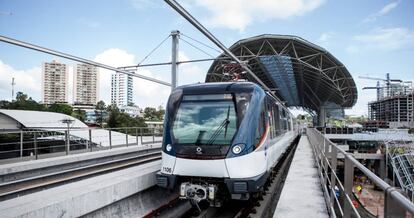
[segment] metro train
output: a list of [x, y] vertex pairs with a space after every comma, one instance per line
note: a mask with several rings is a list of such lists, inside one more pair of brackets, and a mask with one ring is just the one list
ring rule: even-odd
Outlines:
[[295, 125], [290, 112], [281, 102], [264, 91], [260, 86], [250, 82], [222, 82], [187, 85], [174, 89], [169, 98], [165, 116], [162, 149], [162, 163], [161, 170], [156, 174], [157, 185], [164, 188], [173, 189], [178, 185], [180, 198], [187, 199], [197, 203], [206, 200], [213, 206], [221, 206], [223, 199], [246, 200], [261, 191], [272, 170], [288, 147], [298, 135], [297, 125]]

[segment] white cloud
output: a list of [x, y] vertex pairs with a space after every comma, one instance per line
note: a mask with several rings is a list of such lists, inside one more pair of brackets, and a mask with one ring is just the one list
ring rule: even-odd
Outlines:
[[368, 114], [368, 102], [375, 101], [376, 99], [376, 91], [372, 89], [364, 90], [361, 89], [364, 87], [369, 87], [376, 86], [376, 82], [371, 80], [361, 79], [356, 76], [353, 76], [354, 80], [356, 84], [358, 93], [358, 98], [357, 102], [353, 108], [351, 109], [347, 109], [346, 112], [347, 115], [363, 115], [367, 116]]
[[334, 40], [333, 41], [334, 37], [335, 39], [336, 33], [332, 32], [325, 32], [321, 34], [317, 40], [319, 45], [325, 48], [330, 48], [331, 46], [336, 44]]
[[[207, 72], [197, 65], [192, 63], [187, 63], [183, 64], [180, 64], [178, 70], [178, 81], [179, 85], [190, 84], [192, 83], [203, 82], [205, 81], [205, 77], [207, 73]], [[179, 60], [182, 61], [186, 61], [190, 60], [184, 51], [179, 51]]]
[[384, 6], [378, 13], [380, 15], [384, 15], [388, 13], [392, 10], [397, 7], [399, 3], [397, 2], [393, 2], [391, 3], [390, 3]]
[[197, 5], [210, 11], [212, 15], [207, 19], [208, 24], [214, 27], [224, 27], [232, 29], [236, 29], [242, 31], [249, 25], [258, 20], [263, 21], [270, 19], [285, 19], [296, 16], [300, 16], [314, 10], [322, 5], [325, 0], [246, 0], [194, 0]]
[[363, 22], [370, 22], [374, 21], [378, 18], [387, 14], [398, 6], [399, 2], [397, 1], [393, 2], [392, 2], [384, 6], [382, 9], [375, 13], [368, 16]]
[[366, 50], [373, 51], [373, 50], [388, 51], [396, 50], [404, 48], [412, 47], [414, 44], [414, 31], [405, 28], [399, 27], [394, 28], [377, 28], [373, 30], [368, 33], [360, 35], [357, 35], [353, 37], [355, 44], [348, 46], [347, 51], [351, 53], [355, 53]]
[[[15, 92], [20, 91], [24, 92], [37, 101], [41, 101], [41, 67], [37, 66], [30, 69], [18, 70], [4, 63], [0, 59], [0, 99], [11, 100], [11, 80], [14, 76], [16, 83]], [[150, 106], [155, 107], [161, 105], [165, 106], [170, 92], [170, 87], [169, 87], [134, 77], [133, 102], [142, 107]], [[123, 50], [116, 48], [110, 48], [96, 55], [94, 61], [115, 67], [128, 66], [136, 64], [136, 56]], [[179, 75], [178, 79], [180, 85], [204, 81], [206, 72], [195, 64], [183, 64], [179, 66]], [[104, 100], [108, 105], [110, 102], [111, 78], [112, 71], [100, 68], [99, 83], [100, 100]], [[170, 81], [169, 69], [158, 74], [145, 68], [141, 68], [136, 72], [139, 74], [165, 81]], [[68, 77], [69, 89], [69, 102], [71, 102], [73, 91], [73, 66], [69, 65], [69, 73]], [[184, 52], [180, 51], [179, 56], [181, 60], [190, 60]]]
[[[158, 106], [166, 103], [166, 99], [167, 99], [170, 92], [170, 87], [169, 87], [134, 77], [133, 80], [134, 82], [133, 87], [133, 102], [141, 107], [154, 106]], [[112, 48], [106, 50], [99, 54], [95, 57], [94, 61], [116, 67], [135, 65], [136, 63], [136, 59], [135, 55], [129, 53], [123, 50], [116, 48]], [[111, 75], [115, 72], [108, 70], [100, 69], [100, 98], [108, 104], [110, 103]], [[143, 75], [163, 80], [167, 79], [158, 77], [152, 72], [146, 69], [141, 69], [136, 73]]]
[[0, 95], [2, 99], [11, 100], [11, 89], [12, 91], [11, 83], [13, 76], [15, 79], [15, 94], [19, 91], [23, 92], [27, 94], [35, 100], [40, 102], [41, 98], [41, 67], [38, 66], [28, 69], [21, 70], [15, 69], [11, 66], [6, 64], [0, 60]]
[[319, 42], [323, 43], [327, 42], [334, 37], [335, 33], [331, 32], [324, 32], [326, 33], [322, 33], [320, 37], [318, 39]]

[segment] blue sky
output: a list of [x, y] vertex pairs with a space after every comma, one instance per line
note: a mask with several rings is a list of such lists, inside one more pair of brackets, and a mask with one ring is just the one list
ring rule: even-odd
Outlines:
[[[357, 79], [359, 75], [382, 77], [388, 72], [395, 78], [406, 80], [414, 80], [414, 21], [414, 2], [409, 0], [393, 1], [340, 1], [318, 0], [259, 0], [255, 1], [239, 0], [179, 0], [189, 11], [204, 24], [225, 44], [229, 46], [239, 39], [266, 33], [296, 35], [325, 48], [338, 58], [348, 69], [354, 77], [359, 88], [359, 101], [353, 110], [346, 111], [350, 114], [367, 114], [367, 101], [375, 99], [375, 91], [360, 91], [364, 85], [375, 85], [375, 81]], [[173, 30], [177, 29], [187, 35], [211, 45], [204, 37], [161, 0], [121, 0], [117, 1], [101, 0], [44, 1], [0, 0], [0, 34], [6, 36], [116, 66], [129, 65], [138, 63], [161, 41]], [[56, 59], [70, 65], [75, 63], [70, 61], [7, 44], [0, 42], [0, 99], [11, 99], [11, 76], [16, 77], [16, 90], [24, 91], [40, 102], [41, 62]], [[134, 79], [134, 102], [143, 107], [165, 104], [170, 88]], [[179, 83], [184, 84], [203, 81], [210, 63], [181, 65], [179, 71]], [[164, 62], [170, 59], [170, 42], [169, 40], [143, 63]], [[138, 73], [169, 81], [170, 75], [169, 67], [144, 68]], [[180, 50], [181, 59], [193, 59], [209, 57], [181, 41]], [[109, 102], [109, 72], [101, 69], [100, 97]], [[206, 50], [215, 57], [218, 53], [213, 50]]]

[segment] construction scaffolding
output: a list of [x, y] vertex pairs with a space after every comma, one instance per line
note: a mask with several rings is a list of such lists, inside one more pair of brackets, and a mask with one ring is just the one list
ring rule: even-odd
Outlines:
[[390, 80], [387, 74], [388, 78], [382, 85], [378, 82], [376, 87], [365, 87], [365, 89], [377, 89], [377, 100], [372, 102], [368, 102], [368, 109], [369, 119], [372, 121], [387, 122], [390, 129], [391, 128], [399, 128], [403, 127], [408, 128], [414, 128], [414, 98], [413, 87], [412, 82], [404, 82], [400, 80]]

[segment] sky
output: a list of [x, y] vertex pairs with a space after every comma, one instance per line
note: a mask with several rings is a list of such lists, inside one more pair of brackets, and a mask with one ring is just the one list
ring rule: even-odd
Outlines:
[[[345, 112], [350, 115], [367, 115], [367, 103], [375, 99], [375, 90], [361, 90], [365, 86], [375, 86], [376, 81], [360, 79], [359, 76], [383, 77], [389, 72], [392, 78], [407, 80], [414, 80], [414, 13], [414, 1], [406, 0], [395, 1], [369, 0], [364, 1], [354, 0], [344, 1], [320, 0], [178, 0], [185, 8], [228, 47], [240, 39], [262, 34], [283, 34], [299, 36], [326, 49], [345, 65], [353, 77], [358, 87], [358, 103], [351, 109]], [[157, 50], [147, 57], [173, 30], [178, 30], [187, 37], [182, 36], [179, 48], [179, 60], [188, 60], [215, 57], [219, 54], [218, 49], [213, 45], [200, 33], [162, 0], [53, 0], [26, 1], [22, 0], [0, 0], [0, 35], [16, 39], [49, 48], [116, 67], [143, 64], [167, 62], [171, 59], [171, 38], [167, 39]], [[11, 78], [16, 78], [15, 90], [24, 92], [37, 101], [41, 101], [41, 62], [56, 60], [69, 65], [69, 84], [72, 84], [72, 73], [75, 62], [0, 42], [0, 99], [11, 100]], [[169, 87], [134, 78], [134, 103], [141, 107], [165, 105], [170, 91]], [[211, 62], [180, 64], [178, 78], [179, 85], [203, 82]], [[170, 82], [171, 78], [169, 66], [141, 68], [137, 73]], [[109, 104], [110, 98], [110, 79], [111, 71], [100, 69], [100, 98]], [[72, 100], [72, 85], [69, 85], [69, 100]], [[216, 49], [209, 48], [196, 41], [204, 43]]]

